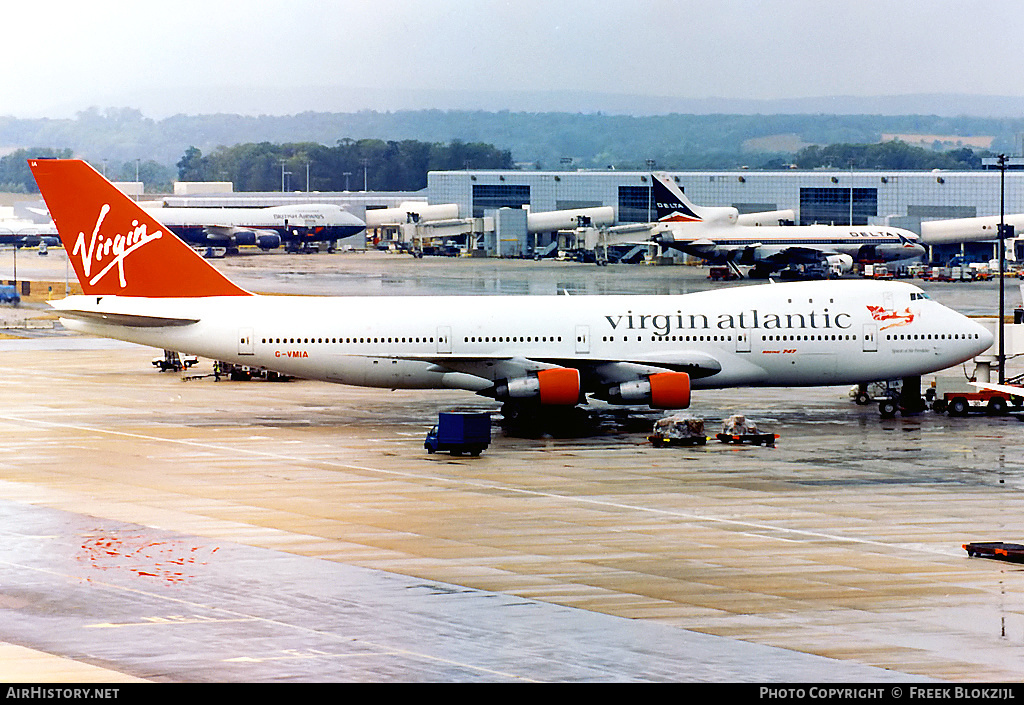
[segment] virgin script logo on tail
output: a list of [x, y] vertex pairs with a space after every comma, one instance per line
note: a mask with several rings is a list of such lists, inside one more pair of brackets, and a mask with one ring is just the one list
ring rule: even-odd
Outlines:
[[[101, 208], [91, 236], [87, 245], [84, 232], [79, 232], [71, 256], [80, 255], [83, 272], [91, 285], [95, 285], [116, 266], [118, 270], [120, 287], [125, 288], [127, 284], [124, 271], [124, 261], [126, 257], [143, 246], [161, 238], [163, 234], [160, 230], [148, 234], [146, 224], [136, 220], [132, 221], [132, 230], [125, 234], [117, 234], [112, 237], [103, 235], [100, 230], [104, 220], [111, 209], [110, 204], [103, 204]], [[92, 272], [94, 265], [100, 269], [93, 277]]]

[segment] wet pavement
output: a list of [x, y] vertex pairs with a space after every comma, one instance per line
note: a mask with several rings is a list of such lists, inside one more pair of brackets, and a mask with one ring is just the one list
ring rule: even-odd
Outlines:
[[[1024, 542], [1022, 424], [1017, 417], [955, 419], [930, 413], [881, 421], [875, 408], [854, 406], [844, 388], [700, 391], [690, 412], [704, 417], [710, 434], [727, 415], [740, 412], [780, 437], [775, 448], [710, 444], [692, 448], [653, 448], [644, 436], [657, 415], [596, 415], [591, 425], [566, 432], [506, 433], [496, 424], [492, 444], [479, 459], [425, 454], [421, 442], [438, 411], [454, 407], [496, 411], [496, 405], [467, 393], [369, 390], [300, 381], [231, 383], [159, 373], [148, 363], [159, 351], [75, 337], [48, 335], [0, 342], [0, 643], [58, 661], [47, 680], [83, 681], [86, 668], [108, 680], [207, 681], [898, 681], [925, 678], [959, 681], [1018, 681], [1024, 637], [1024, 576], [1020, 565], [968, 557], [960, 545], [972, 541]], [[710, 286], [697, 269], [453, 260], [352, 255], [246, 257], [218, 264], [254, 290], [359, 293], [424, 293], [446, 285], [464, 292], [549, 293], [557, 286], [596, 293]], [[931, 292], [942, 304], [959, 297], [961, 311], [993, 313], [992, 287], [974, 282]]]
[[250, 547], [10, 502], [0, 502], [0, 524], [19, 529], [4, 531], [0, 577], [5, 639], [153, 681], [196, 682], [381, 681], [702, 681], [837, 680], [903, 680], [886, 671], [778, 649], [501, 594], [277, 551]]

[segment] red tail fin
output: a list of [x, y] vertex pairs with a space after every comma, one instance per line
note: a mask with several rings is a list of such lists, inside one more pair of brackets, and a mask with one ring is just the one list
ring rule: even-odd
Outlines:
[[189, 297], [246, 295], [250, 293], [235, 285], [166, 227], [161, 224], [82, 160], [55, 160], [31, 159], [29, 164], [85, 294], [117, 295], [147, 297]]

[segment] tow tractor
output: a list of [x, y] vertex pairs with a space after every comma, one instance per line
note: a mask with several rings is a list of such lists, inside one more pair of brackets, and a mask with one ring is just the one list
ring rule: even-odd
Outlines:
[[[952, 416], [965, 417], [972, 411], [981, 411], [994, 416], [1003, 415], [1012, 410], [1020, 410], [1024, 402], [1024, 386], [1021, 386], [1019, 395], [1000, 390], [977, 388], [957, 378], [946, 378], [938, 377], [935, 382], [932, 409], [938, 413], [947, 413]], [[1007, 386], [1020, 386], [1021, 377], [1009, 381]]]

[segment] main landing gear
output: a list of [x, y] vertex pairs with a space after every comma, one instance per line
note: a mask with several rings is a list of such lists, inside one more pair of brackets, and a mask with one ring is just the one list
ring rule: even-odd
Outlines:
[[[887, 419], [894, 418], [899, 411], [904, 415], [912, 415], [924, 412], [927, 408], [927, 404], [921, 393], [921, 376], [911, 376], [903, 379], [897, 396], [886, 397], [879, 401], [879, 413], [882, 418]], [[862, 394], [867, 395], [863, 384], [861, 389], [858, 393], [856, 399], [858, 403], [862, 403]]]

